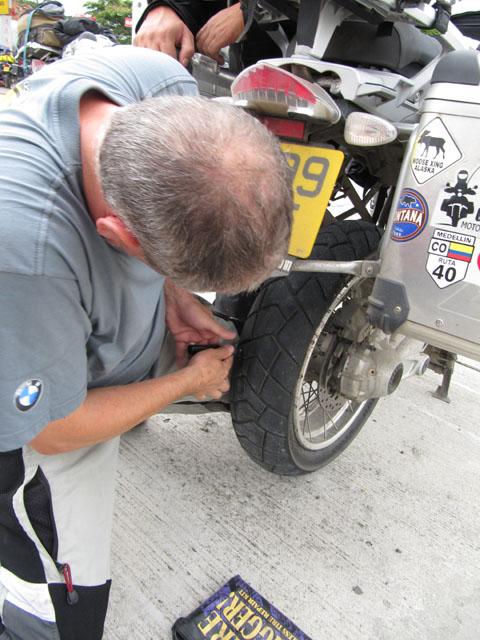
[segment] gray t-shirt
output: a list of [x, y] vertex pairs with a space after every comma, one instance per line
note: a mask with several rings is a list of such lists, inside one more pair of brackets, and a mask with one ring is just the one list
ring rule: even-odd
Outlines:
[[127, 46], [116, 46], [94, 52], [71, 57], [48, 66], [31, 76], [9, 93], [0, 105], [0, 400], [0, 450], [12, 450], [28, 442], [51, 421], [67, 416], [83, 403], [87, 388], [126, 384], [151, 377], [161, 349], [165, 327], [163, 278], [140, 261], [109, 245], [98, 233], [87, 209], [83, 191], [78, 116], [79, 99], [88, 90], [97, 89], [121, 106], [164, 94], [197, 95], [196, 83], [177, 61], [159, 52]]

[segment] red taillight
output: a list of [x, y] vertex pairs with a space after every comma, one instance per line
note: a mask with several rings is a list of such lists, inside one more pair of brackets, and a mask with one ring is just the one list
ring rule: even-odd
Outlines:
[[310, 118], [325, 120], [333, 124], [339, 121], [341, 113], [336, 103], [324, 89], [314, 83], [294, 75], [282, 68], [262, 62], [246, 69], [233, 81], [231, 90], [235, 104], [246, 108], [251, 108], [261, 112], [279, 116], [294, 114]]
[[246, 70], [232, 83], [232, 93], [235, 98], [246, 99], [250, 96], [264, 92], [268, 93], [278, 101], [315, 104], [316, 99], [314, 93], [298, 78], [292, 74], [280, 68], [266, 65], [267, 64], [259, 64]]
[[305, 133], [305, 123], [300, 121], [299, 121], [261, 116], [258, 119], [274, 134], [282, 138], [288, 138], [298, 140], [303, 140]]

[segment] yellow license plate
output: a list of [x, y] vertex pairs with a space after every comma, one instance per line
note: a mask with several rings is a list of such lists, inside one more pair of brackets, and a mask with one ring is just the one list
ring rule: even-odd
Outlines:
[[288, 254], [307, 259], [311, 252], [327, 207], [344, 158], [343, 152], [336, 150], [310, 146], [286, 143], [280, 144], [294, 173], [293, 187], [294, 195], [294, 218], [292, 234]]

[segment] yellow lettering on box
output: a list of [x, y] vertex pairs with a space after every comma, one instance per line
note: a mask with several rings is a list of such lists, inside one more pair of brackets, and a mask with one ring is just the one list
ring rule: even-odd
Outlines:
[[[242, 629], [241, 633], [242, 637], [246, 640], [254, 640], [258, 635], [263, 625], [262, 618], [256, 615], [247, 622], [251, 629], [252, 630], [245, 634], [245, 629]], [[253, 626], [255, 622], [255, 628]]]
[[214, 627], [218, 625], [219, 622], [223, 622], [221, 618], [217, 611], [212, 611], [204, 620], [197, 624], [197, 626], [200, 630], [205, 637]]
[[[245, 605], [243, 601], [239, 599], [237, 595], [231, 592], [230, 596], [233, 596], [232, 601], [227, 607], [226, 605], [227, 599], [222, 604], [223, 610], [222, 612], [224, 617], [231, 623], [232, 618], [236, 616]], [[220, 608], [218, 604], [216, 609]]]
[[232, 630], [228, 630], [226, 622], [222, 622], [221, 628], [218, 632], [213, 635], [209, 637], [209, 640], [239, 640]]
[[[233, 631], [228, 629], [226, 624], [217, 611], [213, 611], [203, 621], [197, 624], [197, 626], [204, 636], [210, 640], [240, 640]], [[215, 629], [215, 633], [210, 633], [214, 631]], [[218, 629], [219, 624], [220, 628]]]
[[245, 609], [245, 611], [240, 616], [240, 612], [236, 617], [235, 621], [232, 624], [236, 630], [240, 630], [241, 628], [248, 620], [253, 614], [254, 612], [245, 605], [243, 605]]

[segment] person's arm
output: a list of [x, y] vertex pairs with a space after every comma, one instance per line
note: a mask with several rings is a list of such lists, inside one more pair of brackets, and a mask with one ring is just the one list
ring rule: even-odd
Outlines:
[[51, 422], [29, 443], [39, 453], [50, 455], [69, 451], [96, 444], [113, 438], [124, 433], [178, 399], [186, 395], [193, 395], [202, 401], [208, 396], [216, 399], [229, 389], [228, 375], [232, 362], [233, 346], [227, 345], [216, 349], [207, 350], [194, 356], [185, 368], [159, 378], [126, 385], [92, 389], [88, 391], [85, 399], [81, 406], [67, 417]]
[[157, 50], [167, 54], [174, 58], [177, 58], [177, 48], [179, 49], [178, 54], [178, 59], [182, 65], [186, 67], [190, 59], [194, 53], [194, 37], [191, 31], [171, 8], [166, 6], [158, 6], [151, 10], [146, 16], [140, 29], [134, 39], [134, 45], [137, 46]]
[[[232, 364], [234, 347], [227, 345], [216, 349], [206, 350], [192, 357], [183, 369], [155, 379], [119, 386], [90, 389], [82, 405], [72, 413], [64, 418], [50, 422], [29, 444], [42, 454], [55, 454], [99, 443], [120, 435], [175, 401], [187, 395], [192, 395], [203, 401], [208, 397], [217, 399], [229, 389], [228, 374]], [[218, 344], [220, 339], [230, 340], [236, 338], [236, 333], [227, 330], [216, 322], [211, 311], [194, 296], [167, 279], [164, 284], [167, 325], [175, 341], [177, 366], [185, 364], [186, 346], [191, 343]]]
[[180, 367], [184, 364], [188, 344], [218, 345], [221, 340], [234, 340], [237, 335], [235, 331], [229, 331], [216, 322], [211, 310], [190, 293], [166, 278], [164, 285], [164, 292], [166, 303], [166, 323], [175, 341], [176, 349], [176, 364]]
[[136, 25], [136, 35], [134, 39], [134, 45], [159, 50], [177, 58], [175, 47], [180, 49], [178, 57], [181, 63], [185, 65], [194, 53], [194, 36], [213, 15], [225, 7], [225, 0], [148, 0], [148, 5]]
[[219, 53], [222, 48], [228, 45], [235, 43], [237, 39], [241, 34], [244, 28], [244, 19], [241, 4], [238, 3], [220, 11], [209, 19], [205, 25], [201, 28], [197, 34], [196, 39], [197, 48], [199, 52], [214, 59], [220, 64], [224, 64], [224, 59]]
[[136, 26], [136, 33], [140, 29], [145, 18], [152, 9], [161, 6], [167, 6], [171, 8], [186, 25], [195, 36], [202, 26], [215, 14], [227, 6], [227, 0], [147, 0], [147, 6], [139, 20]]

